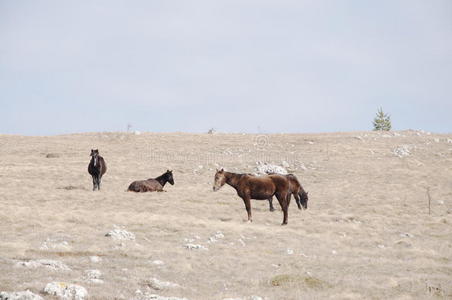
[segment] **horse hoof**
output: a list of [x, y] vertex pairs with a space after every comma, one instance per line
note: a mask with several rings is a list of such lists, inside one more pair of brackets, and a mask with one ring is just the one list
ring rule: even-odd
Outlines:
[[275, 211], [275, 209], [270, 209], [271, 212]]
[[285, 224], [284, 222], [280, 225], [283, 226], [287, 225], [287, 221]]

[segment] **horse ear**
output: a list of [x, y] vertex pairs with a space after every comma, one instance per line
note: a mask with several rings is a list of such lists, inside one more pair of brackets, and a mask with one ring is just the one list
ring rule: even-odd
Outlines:
[[222, 167], [221, 170], [218, 172], [223, 173], [224, 171], [224, 169]]

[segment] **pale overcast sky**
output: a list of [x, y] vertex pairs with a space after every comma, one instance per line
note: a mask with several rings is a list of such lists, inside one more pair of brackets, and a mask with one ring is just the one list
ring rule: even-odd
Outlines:
[[205, 132], [211, 127], [224, 132], [325, 132], [371, 130], [373, 117], [380, 106], [391, 115], [394, 129], [422, 129], [435, 132], [452, 132], [452, 0], [365, 1], [359, 0], [273, 0], [135, 1], [70, 1], [0, 0], [0, 133], [35, 135], [46, 135], [77, 132], [125, 131], [128, 122], [133, 125], [132, 130]]

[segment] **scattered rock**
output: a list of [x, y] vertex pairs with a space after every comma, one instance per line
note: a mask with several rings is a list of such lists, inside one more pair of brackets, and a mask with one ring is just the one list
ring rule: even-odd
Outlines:
[[52, 260], [44, 259], [39, 260], [21, 261], [15, 264], [16, 267], [35, 268], [45, 267], [56, 271], [69, 271], [71, 270], [68, 266], [61, 262]]
[[91, 263], [98, 263], [102, 261], [102, 258], [98, 256], [90, 256], [89, 258]]
[[105, 235], [106, 237], [110, 237], [116, 240], [135, 240], [135, 235], [132, 233], [120, 228], [116, 226], [114, 226], [115, 228], [106, 234]]
[[153, 265], [164, 265], [164, 262], [160, 260], [155, 260], [151, 262]]
[[294, 254], [294, 250], [290, 249], [287, 249], [286, 252], [288, 255], [293, 255]]
[[410, 150], [410, 146], [406, 145], [402, 145], [394, 149], [393, 152], [396, 156], [400, 157], [400, 158], [408, 156], [411, 154]]
[[61, 156], [59, 154], [55, 153], [48, 153], [46, 156], [46, 158], [58, 158]]
[[86, 270], [85, 272], [84, 281], [91, 283], [98, 284], [102, 284], [105, 282], [101, 279], [102, 273], [98, 270]]
[[67, 251], [71, 249], [71, 247], [67, 241], [66, 242], [65, 238], [47, 238], [46, 241], [44, 241], [40, 248], [42, 250], [54, 250]]
[[220, 231], [217, 231], [213, 236], [209, 237], [208, 242], [209, 243], [215, 243], [219, 240], [224, 238], [224, 234]]
[[242, 239], [238, 239], [238, 241], [244, 248], [246, 245], [246, 244]]
[[0, 292], [0, 300], [44, 300], [42, 297], [27, 290], [28, 291], [14, 292]]
[[185, 248], [189, 250], [207, 250], [209, 249], [199, 244], [193, 244], [189, 243], [183, 246], [185, 247]]
[[181, 286], [175, 283], [163, 281], [158, 280], [160, 279], [155, 278], [151, 278], [147, 283], [149, 286], [150, 287], [155, 290], [161, 290], [171, 288], [177, 288], [181, 287]]
[[400, 237], [405, 237], [412, 238], [415, 236], [409, 233], [400, 233]]
[[258, 174], [263, 174], [263, 175], [267, 174], [271, 174], [273, 173], [285, 175], [288, 174], [288, 171], [283, 167], [276, 165], [269, 164], [260, 162], [255, 163], [257, 164], [256, 170]]
[[88, 189], [82, 186], [78, 186], [68, 185], [69, 186], [58, 187], [58, 189], [71, 190], [86, 190]]
[[187, 298], [171, 297], [161, 296], [154, 294], [144, 293], [139, 290], [137, 290], [135, 294], [136, 294], [136, 297], [132, 299], [135, 300], [188, 300]]
[[48, 283], [44, 289], [44, 292], [49, 295], [55, 296], [63, 300], [81, 300], [85, 299], [88, 295], [87, 290], [83, 287], [78, 285], [65, 283], [66, 282], [52, 282]]

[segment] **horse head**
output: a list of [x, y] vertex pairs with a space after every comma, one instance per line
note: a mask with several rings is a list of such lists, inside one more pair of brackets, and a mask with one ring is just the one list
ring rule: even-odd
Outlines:
[[170, 171], [171, 170], [167, 170], [166, 174], [167, 180], [171, 185], [174, 185], [174, 182], [172, 170]]
[[213, 191], [218, 191], [226, 182], [226, 178], [225, 174], [224, 169], [219, 170], [217, 169], [214, 179]]
[[93, 162], [94, 160], [94, 164], [95, 168], [97, 166], [99, 153], [98, 149], [91, 149], [91, 152], [90, 157], [91, 155]]
[[306, 209], [308, 208], [307, 204], [308, 202], [308, 193], [304, 191], [302, 193], [301, 191], [300, 200], [300, 204], [304, 207], [302, 208]]

